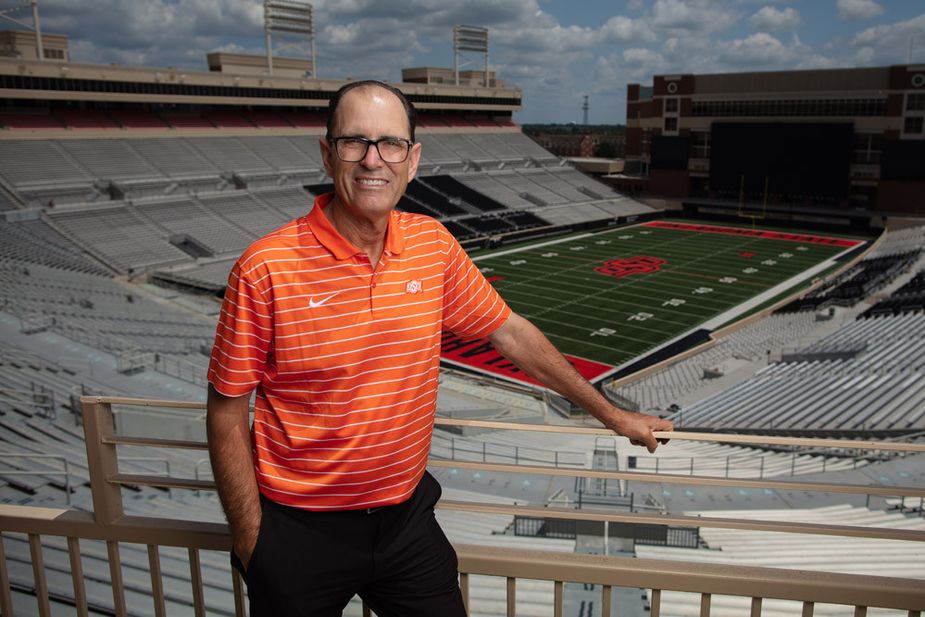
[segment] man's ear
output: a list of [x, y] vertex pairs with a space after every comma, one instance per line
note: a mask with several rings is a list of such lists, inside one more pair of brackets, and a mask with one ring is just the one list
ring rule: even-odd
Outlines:
[[417, 142], [412, 147], [409, 157], [410, 160], [408, 176], [408, 182], [411, 182], [415, 176], [420, 162], [422, 147], [421, 143]]
[[323, 163], [326, 172], [329, 177], [333, 178], [333, 157], [336, 155], [330, 142], [325, 138], [323, 137], [319, 139], [319, 145]]

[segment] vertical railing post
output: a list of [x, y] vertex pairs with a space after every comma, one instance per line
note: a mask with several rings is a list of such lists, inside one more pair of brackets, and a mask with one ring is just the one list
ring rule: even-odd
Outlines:
[[7, 567], [5, 549], [2, 535], [0, 535], [0, 611], [4, 616], [9, 615], [13, 615], [13, 609], [9, 575]]
[[74, 601], [76, 613], [80, 617], [86, 617], [88, 614], [88, 608], [79, 543], [79, 539], [75, 537], [68, 537], [67, 540], [70, 567], [74, 592]]
[[564, 582], [557, 579], [554, 583], [554, 617], [563, 617], [564, 613], [563, 609], [564, 593]]
[[[81, 397], [83, 411], [86, 447], [95, 522], [103, 529], [109, 528], [124, 515], [121, 488], [118, 484], [110, 482], [110, 478], [118, 473], [117, 447], [111, 442], [114, 432], [111, 404], [103, 401], [102, 397]], [[119, 617], [126, 615], [126, 608], [119, 547], [116, 541], [107, 541], [107, 551], [109, 562], [115, 613]]]
[[516, 578], [512, 577], [507, 577], [506, 582], [506, 613], [507, 617], [516, 617]]
[[28, 540], [33, 569], [34, 581], [34, 592], [38, 606], [38, 612], [40, 617], [51, 617], [51, 612], [47, 581], [45, 575], [45, 569], [41, 543], [41, 539], [39, 535], [29, 533]]
[[81, 397], [82, 403], [88, 466], [90, 474], [92, 499], [94, 508], [94, 518], [99, 525], [107, 526], [123, 516], [124, 512], [120, 486], [109, 482], [109, 478], [118, 472], [117, 452], [115, 444], [105, 442], [114, 436], [114, 429], [111, 405], [102, 401], [101, 397]]

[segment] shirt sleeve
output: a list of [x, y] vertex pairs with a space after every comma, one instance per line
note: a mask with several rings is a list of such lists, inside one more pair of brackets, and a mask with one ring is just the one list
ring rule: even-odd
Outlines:
[[262, 380], [272, 342], [272, 308], [260, 286], [245, 273], [239, 260], [230, 273], [218, 322], [214, 346], [212, 350], [207, 380], [220, 394], [233, 397], [249, 394]]
[[489, 336], [505, 323], [512, 311], [491, 284], [485, 278], [456, 240], [449, 232], [443, 229], [448, 245], [444, 283], [443, 326], [465, 340]]

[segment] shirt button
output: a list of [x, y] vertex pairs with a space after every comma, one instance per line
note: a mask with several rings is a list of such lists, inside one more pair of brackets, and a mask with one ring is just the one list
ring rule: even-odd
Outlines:
[[372, 283], [371, 284], [371, 288], [375, 288], [376, 287], [376, 283], [374, 282]]

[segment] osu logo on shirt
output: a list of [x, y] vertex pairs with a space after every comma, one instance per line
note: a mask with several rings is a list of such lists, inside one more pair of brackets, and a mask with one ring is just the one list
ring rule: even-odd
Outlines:
[[600, 266], [596, 267], [594, 270], [599, 273], [617, 278], [638, 274], [644, 274], [658, 272], [667, 261], [657, 258], [649, 256], [633, 256], [635, 257], [617, 259], [609, 261]]

